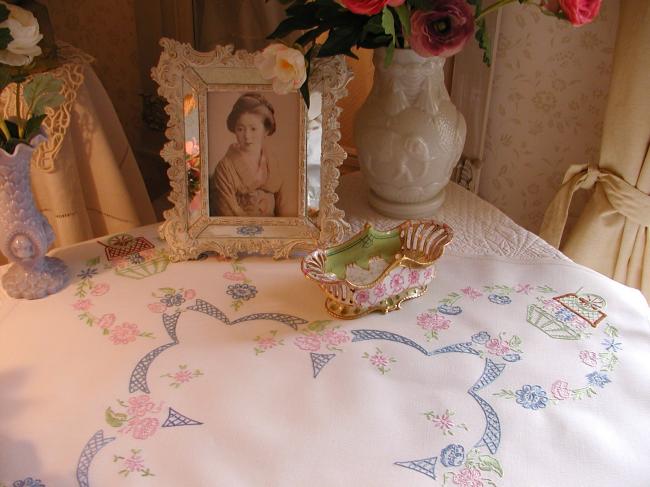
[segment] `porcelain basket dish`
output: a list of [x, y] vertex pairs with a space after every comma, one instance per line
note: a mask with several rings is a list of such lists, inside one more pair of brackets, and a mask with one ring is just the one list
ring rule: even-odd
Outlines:
[[326, 295], [326, 308], [331, 315], [343, 319], [357, 318], [374, 311], [388, 312], [399, 309], [402, 302], [423, 295], [434, 276], [434, 263], [443, 253], [445, 246], [452, 240], [453, 232], [449, 226], [429, 220], [423, 221], [407, 221], [388, 231], [377, 231], [368, 223], [361, 232], [342, 244], [326, 249], [316, 249], [302, 260], [302, 270], [306, 277], [318, 283]]

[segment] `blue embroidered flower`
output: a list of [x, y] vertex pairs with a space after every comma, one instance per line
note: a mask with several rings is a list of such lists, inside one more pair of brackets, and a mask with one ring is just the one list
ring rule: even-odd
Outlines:
[[88, 268], [86, 269], [81, 271], [78, 275], [79, 278], [84, 279], [89, 279], [98, 274], [98, 269], [94, 268]]
[[27, 478], [23, 480], [17, 480], [13, 482], [12, 487], [45, 487], [45, 485], [38, 479], [34, 479], [30, 477]]
[[241, 284], [233, 284], [228, 286], [226, 293], [231, 296], [235, 300], [247, 300], [251, 299], [255, 297], [257, 293], [256, 287], [248, 284], [243, 283]]
[[586, 376], [590, 385], [595, 386], [602, 388], [608, 383], [612, 382], [605, 373], [594, 371]]
[[515, 362], [520, 360], [521, 358], [521, 356], [519, 354], [515, 353], [510, 353], [502, 356], [503, 360], [507, 361], [508, 362]]
[[437, 307], [437, 310], [441, 313], [448, 315], [457, 315], [461, 313], [463, 309], [459, 306], [453, 306], [446, 304], [442, 304]]
[[604, 339], [601, 343], [605, 347], [607, 351], [616, 352], [620, 351], [622, 348], [622, 343], [618, 342], [617, 342], [612, 338], [608, 339]]
[[512, 301], [510, 297], [506, 295], [491, 294], [487, 297], [489, 301], [495, 304], [504, 305], [510, 304]]
[[566, 309], [563, 308], [556, 311], [554, 315], [556, 319], [562, 322], [568, 322], [573, 320], [574, 316], [574, 315], [570, 310]]
[[481, 331], [471, 337], [472, 341], [478, 344], [483, 344], [487, 342], [490, 338], [490, 334], [489, 333], [485, 331]]
[[159, 301], [169, 307], [178, 306], [185, 302], [185, 299], [181, 293], [174, 294], [167, 294]]
[[547, 394], [540, 385], [523, 385], [521, 389], [515, 391], [516, 398], [516, 402], [526, 409], [536, 410], [546, 408], [548, 399]]
[[140, 255], [140, 253], [135, 253], [128, 256], [128, 260], [133, 264], [140, 264], [144, 262], [145, 258]]
[[263, 232], [263, 228], [259, 225], [249, 225], [247, 226], [238, 227], [237, 230], [238, 235], [251, 236], [257, 235]]
[[455, 467], [459, 466], [463, 464], [465, 458], [465, 454], [464, 447], [458, 444], [450, 444], [442, 450], [440, 454], [440, 459], [442, 464], [446, 467]]

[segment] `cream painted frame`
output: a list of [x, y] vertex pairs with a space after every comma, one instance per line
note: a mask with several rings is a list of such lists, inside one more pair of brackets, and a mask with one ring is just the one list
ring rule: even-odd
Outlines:
[[[254, 68], [255, 53], [234, 50], [232, 46], [218, 46], [211, 52], [197, 52], [190, 45], [164, 38], [160, 42], [163, 49], [158, 65], [152, 69], [152, 78], [159, 84], [158, 93], [167, 100], [166, 112], [170, 116], [166, 132], [168, 140], [160, 154], [170, 166], [168, 172], [171, 188], [169, 199], [174, 206], [164, 213], [165, 221], [159, 228], [160, 235], [168, 244], [172, 260], [178, 261], [196, 258], [204, 252], [213, 251], [225, 257], [235, 257], [241, 252], [269, 254], [277, 258], [288, 258], [293, 250], [309, 250], [338, 243], [349, 229], [342, 211], [335, 207], [339, 173], [338, 168], [346, 158], [346, 154], [339, 144], [340, 136], [337, 101], [347, 93], [346, 86], [351, 77], [351, 73], [342, 57], [324, 58], [314, 63], [309, 83], [312, 98], [320, 95], [322, 128], [320, 147], [320, 201], [318, 214], [315, 221], [307, 214], [309, 210], [305, 200], [307, 189], [306, 148], [299, 161], [299, 178], [302, 183], [300, 213], [298, 217], [209, 217], [208, 196], [203, 196], [200, 217], [191, 221], [189, 211], [187, 169], [185, 157], [185, 120], [183, 106], [185, 86], [200, 87], [204, 97], [207, 90], [218, 90], [221, 85], [236, 85], [254, 89], [269, 89], [270, 83], [261, 78]], [[207, 177], [206, 103], [199, 97], [199, 144], [201, 156], [201, 185], [207, 190]], [[301, 137], [306, 147], [307, 113], [301, 100]], [[262, 236], [248, 235], [239, 230], [249, 228], [262, 229]], [[215, 83], [206, 78], [218, 72], [222, 73], [217, 77], [222, 83]], [[228, 83], [223, 83], [223, 73], [233, 76]]]

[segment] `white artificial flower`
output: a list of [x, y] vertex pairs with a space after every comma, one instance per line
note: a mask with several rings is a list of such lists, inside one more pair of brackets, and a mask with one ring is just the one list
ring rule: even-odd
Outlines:
[[306, 81], [306, 69], [304, 56], [299, 50], [288, 47], [282, 44], [277, 43], [270, 45], [258, 54], [255, 59], [255, 64], [263, 78], [269, 80], [273, 80], [273, 90], [279, 94], [286, 94], [299, 88]]
[[13, 39], [4, 50], [0, 50], [0, 63], [16, 66], [26, 65], [32, 62], [34, 57], [43, 53], [38, 44], [43, 37], [40, 33], [39, 25], [37, 20], [31, 12], [20, 7], [0, 1], [9, 11], [9, 17], [5, 21], [0, 23], [0, 28], [8, 28]]

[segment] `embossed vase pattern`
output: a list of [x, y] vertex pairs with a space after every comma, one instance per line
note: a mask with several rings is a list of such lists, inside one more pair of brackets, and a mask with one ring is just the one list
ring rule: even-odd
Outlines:
[[423, 58], [410, 49], [396, 49], [391, 63], [387, 68], [384, 64], [385, 49], [377, 49], [374, 54], [373, 61], [375, 68], [373, 87], [367, 99], [358, 112], [355, 122], [355, 140], [362, 172], [370, 188], [369, 201], [374, 209], [387, 216], [397, 218], [420, 218], [433, 215], [444, 201], [444, 189], [449, 180], [453, 167], [460, 157], [466, 136], [466, 126], [464, 118], [452, 103], [445, 87], [443, 67], [446, 59], [437, 57]]
[[13, 263], [2, 277], [2, 283], [5, 290], [11, 297], [17, 298], [34, 299], [41, 298], [58, 291], [66, 285], [69, 277], [67, 266], [58, 258], [46, 257], [45, 253], [54, 240], [54, 234], [48, 221], [36, 208], [31, 189], [30, 172], [30, 161], [35, 147], [46, 138], [40, 134], [31, 139], [31, 145], [19, 144], [12, 155], [7, 154], [4, 150], [0, 150], [0, 224], [2, 229], [0, 233], [0, 250]]

